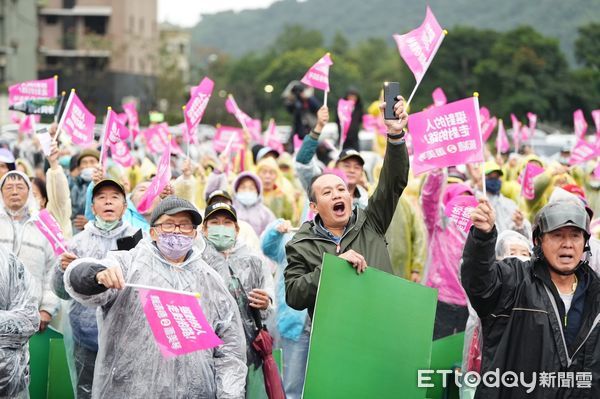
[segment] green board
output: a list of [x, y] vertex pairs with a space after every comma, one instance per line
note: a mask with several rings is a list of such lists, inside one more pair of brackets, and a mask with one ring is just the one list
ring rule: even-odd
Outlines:
[[303, 397], [307, 399], [334, 398], [425, 398], [426, 389], [417, 387], [417, 369], [429, 369], [437, 294], [436, 290], [419, 285], [370, 267], [364, 274], [358, 275], [346, 261], [325, 253], [312, 328], [306, 377]]
[[[433, 342], [431, 360], [431, 370], [451, 370], [456, 366], [460, 367], [462, 360], [464, 341], [464, 332], [439, 339]], [[458, 389], [454, 383], [454, 375], [449, 375], [447, 378], [448, 385], [445, 391], [442, 385], [442, 376], [439, 374], [433, 374], [430, 383], [433, 384], [434, 388], [429, 388], [427, 392], [427, 398], [436, 399], [441, 399], [446, 393], [448, 399], [458, 399]]]
[[73, 398], [72, 386], [70, 380], [70, 376], [67, 364], [66, 355], [62, 334], [49, 327], [42, 333], [37, 333], [32, 336], [29, 342], [30, 360], [30, 380], [29, 391], [31, 399], [66, 399]]
[[55, 339], [51, 338], [49, 342], [49, 354], [48, 377], [48, 399], [73, 399], [74, 397], [73, 388], [71, 384], [70, 374], [68, 366], [65, 348], [63, 339]]
[[[262, 372], [255, 370], [251, 367], [249, 367], [248, 372], [248, 377], [246, 389], [247, 392], [246, 397], [248, 399], [268, 399], [264, 385], [264, 377]], [[275, 361], [278, 367], [280, 375], [282, 375], [282, 349], [273, 349], [272, 353]]]

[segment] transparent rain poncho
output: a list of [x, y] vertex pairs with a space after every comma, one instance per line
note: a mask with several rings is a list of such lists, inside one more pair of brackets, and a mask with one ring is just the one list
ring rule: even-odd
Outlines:
[[[131, 251], [112, 252], [103, 260], [85, 258], [76, 260], [67, 268], [64, 278], [66, 292], [77, 301], [88, 306], [98, 306], [99, 344], [92, 394], [93, 398], [131, 398], [135, 397], [162, 398], [244, 398], [246, 371], [245, 339], [237, 307], [219, 275], [201, 259], [200, 252], [195, 247], [183, 263], [175, 266], [165, 260], [152, 242], [145, 238]], [[199, 301], [208, 322], [224, 343], [216, 348], [195, 352], [169, 359], [163, 357], [155, 341], [140, 302], [137, 290], [127, 287], [122, 290], [110, 289], [95, 295], [85, 295], [76, 291], [72, 283], [77, 286], [82, 279], [95, 280], [95, 274], [104, 267], [120, 266], [126, 282], [131, 283], [201, 293]]]
[[30, 338], [39, 329], [38, 297], [33, 293], [34, 286], [31, 276], [25, 269], [22, 263], [13, 255], [0, 247], [0, 398], [28, 398], [29, 372], [29, 357], [28, 342]]

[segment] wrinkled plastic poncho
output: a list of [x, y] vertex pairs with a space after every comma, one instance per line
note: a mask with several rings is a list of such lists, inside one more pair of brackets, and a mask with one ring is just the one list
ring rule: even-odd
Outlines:
[[[99, 348], [94, 376], [92, 398], [243, 398], [247, 373], [244, 335], [237, 307], [219, 275], [202, 260], [200, 252], [196, 248], [192, 249], [183, 263], [174, 265], [165, 260], [155, 245], [147, 239], [143, 239], [132, 251], [111, 252], [104, 261], [85, 258], [76, 260], [67, 268], [64, 278], [66, 291], [77, 301], [87, 306], [98, 306], [99, 334]], [[85, 295], [77, 292], [71, 283], [94, 268], [120, 266], [125, 282], [200, 293], [199, 301], [208, 322], [224, 343], [216, 348], [194, 352], [166, 360], [160, 352], [141, 306], [137, 290], [127, 287], [122, 290], [110, 289], [96, 295]]]
[[[98, 352], [98, 329], [96, 317], [96, 309], [71, 300], [70, 296], [65, 292], [63, 278], [65, 273], [57, 263], [52, 278], [52, 287], [56, 295], [66, 300], [63, 304], [65, 310], [62, 321], [62, 329], [68, 356], [68, 362], [73, 384], [75, 389], [80, 380], [78, 375], [74, 357], [75, 346], [79, 346], [93, 352]], [[124, 223], [110, 231], [103, 231], [96, 227], [93, 222], [88, 222], [82, 232], [74, 236], [67, 246], [70, 252], [79, 257], [88, 257], [96, 259], [104, 259], [109, 251], [117, 249], [116, 239], [126, 236], [135, 234], [138, 229]], [[83, 389], [90, 392], [92, 387], [83, 385]]]
[[38, 299], [33, 290], [34, 285], [31, 276], [26, 270], [24, 266], [13, 254], [6, 251], [0, 247], [0, 398], [28, 398], [29, 370], [29, 357], [28, 342], [31, 336], [38, 330], [40, 321], [38, 310]]
[[[258, 253], [254, 253], [245, 243], [237, 240], [233, 248], [227, 251], [227, 256], [216, 250], [212, 244], [207, 243], [202, 255], [207, 264], [219, 273], [238, 304], [246, 337], [248, 364], [260, 365], [260, 358], [251, 346], [257, 331], [256, 325], [249, 306], [248, 293], [254, 288], [265, 290], [273, 301], [274, 297], [274, 283], [268, 267]], [[260, 311], [261, 320], [265, 321], [272, 313], [274, 308], [271, 304], [268, 309]]]

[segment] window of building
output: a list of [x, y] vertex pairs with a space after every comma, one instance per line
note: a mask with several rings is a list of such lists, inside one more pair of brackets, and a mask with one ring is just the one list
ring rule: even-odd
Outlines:
[[58, 57], [50, 56], [48, 57], [46, 57], [46, 66], [49, 68], [54, 68], [58, 67], [59, 63], [60, 62]]
[[85, 33], [92, 33], [100, 35], [105, 35], [107, 31], [107, 24], [108, 20], [106, 17], [98, 16], [85, 16], [84, 19], [84, 29]]
[[54, 25], [58, 23], [58, 17], [55, 15], [50, 15], [46, 16], [46, 21], [47, 25]]

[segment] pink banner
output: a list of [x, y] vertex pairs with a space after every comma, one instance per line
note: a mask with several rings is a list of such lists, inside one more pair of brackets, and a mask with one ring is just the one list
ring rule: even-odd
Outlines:
[[533, 113], [529, 112], [528, 111], [527, 115], [529, 123], [529, 130], [531, 135], [533, 136], [535, 133], [535, 131], [537, 123], [537, 115]]
[[45, 209], [42, 209], [34, 219], [34, 223], [41, 233], [44, 235], [51, 245], [55, 255], [59, 256], [64, 253], [66, 248], [65, 239], [58, 224], [52, 215]]
[[[105, 150], [103, 149], [110, 147], [122, 141], [127, 139], [130, 135], [130, 131], [123, 123], [120, 119], [117, 113], [116, 113], [110, 109], [107, 112], [107, 116], [106, 118], [102, 144], [103, 148], [101, 152], [102, 154], [106, 155]], [[122, 147], [118, 148], [121, 152], [123, 151]], [[104, 158], [100, 161], [104, 164]]]
[[92, 143], [94, 139], [94, 127], [96, 118], [85, 106], [76, 94], [72, 89], [58, 126], [58, 131], [63, 130], [70, 136], [74, 144], [84, 147]]
[[583, 139], [587, 130], [588, 126], [588, 125], [585, 119], [583, 111], [579, 109], [574, 112], [573, 116], [574, 124], [574, 132], [576, 137], [580, 139]]
[[242, 148], [244, 148], [243, 130], [239, 128], [228, 126], [218, 126], [217, 130], [213, 139], [213, 147], [215, 151], [219, 153], [224, 151], [229, 141], [233, 141], [232, 142], [233, 151], [237, 151]]
[[133, 166], [135, 162], [133, 157], [127, 144], [125, 141], [119, 141], [113, 144], [110, 144], [111, 152], [111, 156], [114, 161], [120, 165], [124, 167], [129, 167]]
[[247, 128], [253, 140], [257, 142], [262, 142], [261, 135], [262, 129], [260, 120], [256, 119], [252, 119], [249, 115], [242, 111], [237, 104], [232, 94], [230, 94], [225, 102], [226, 110], [233, 115], [244, 128]]
[[138, 288], [139, 296], [146, 317], [160, 351], [166, 359], [200, 350], [210, 349], [223, 344], [222, 340], [217, 336], [207, 320], [201, 308], [199, 301], [195, 296], [156, 289], [144, 289]]
[[303, 141], [298, 135], [294, 135], [293, 137], [294, 151], [296, 152], [301, 148]]
[[327, 91], [327, 93], [330, 89], [329, 82], [329, 69], [332, 64], [333, 66], [333, 61], [331, 60], [330, 53], [327, 53], [320, 59], [309, 69], [301, 80], [302, 83], [320, 90]]
[[579, 139], [571, 150], [571, 155], [568, 161], [569, 165], [574, 165], [583, 163], [593, 159], [598, 156], [598, 151], [595, 145], [593, 145], [582, 139]]
[[442, 88], [438, 87], [432, 93], [432, 98], [435, 106], [437, 107], [445, 105], [447, 102], [447, 98]]
[[387, 132], [387, 128], [382, 118], [378, 116], [374, 116], [370, 114], [364, 114], [362, 118], [362, 123], [365, 129], [365, 130], [373, 132], [386, 137]]
[[32, 99], [41, 98], [49, 98], [58, 96], [57, 83], [57, 77], [48, 78], [48, 79], [28, 81], [9, 86], [8, 93], [9, 91], [9, 106]]
[[203, 116], [211, 96], [214, 87], [214, 83], [211, 79], [204, 77], [199, 86], [195, 87], [189, 100], [184, 109], [184, 117], [187, 128], [185, 138], [186, 142], [189, 143], [193, 140], [189, 136], [188, 132], [195, 132], [196, 127], [200, 122]]
[[497, 125], [497, 117], [490, 117], [489, 110], [485, 107], [480, 108], [480, 119], [483, 141], [486, 142], [489, 138]]
[[417, 82], [421, 81], [427, 70], [445, 35], [443, 30], [428, 5], [425, 19], [419, 27], [403, 35], [393, 34], [394, 38], [401, 56], [412, 72]]
[[158, 126], [156, 125], [151, 127], [150, 127], [142, 132], [145, 138], [148, 149], [152, 154], [162, 154], [166, 149], [166, 145], [164, 141], [161, 136], [162, 136]]
[[480, 162], [484, 161], [479, 118], [479, 104], [475, 96], [411, 115], [408, 121], [414, 154], [412, 167], [415, 176], [432, 169], [455, 165]]
[[280, 139], [274, 119], [271, 119], [267, 128], [264, 139], [263, 144], [264, 145], [271, 148], [276, 150], [280, 153], [283, 153], [285, 151]]
[[150, 184], [147, 190], [144, 194], [137, 207], [138, 211], [143, 214], [150, 209], [155, 198], [159, 196], [171, 179], [170, 156], [170, 147], [168, 144], [161, 157], [157, 166], [157, 172]]
[[19, 127], [18, 129], [19, 133], [33, 133], [35, 129], [35, 124], [40, 122], [42, 116], [38, 115], [25, 115], [19, 122]]
[[470, 217], [472, 210], [478, 206], [478, 201], [474, 196], [460, 195], [455, 197], [446, 204], [445, 211], [445, 215], [456, 224], [458, 228], [465, 232], [469, 231], [473, 223]]
[[123, 109], [127, 117], [128, 122], [128, 126], [131, 131], [133, 135], [134, 141], [140, 131], [139, 122], [138, 112], [137, 111], [135, 102], [130, 102], [123, 104]]
[[535, 199], [534, 178], [543, 173], [544, 169], [535, 163], [533, 162], [529, 162], [519, 177], [518, 181], [522, 187], [521, 193], [524, 198], [530, 200]]
[[496, 141], [496, 147], [498, 152], [505, 153], [509, 151], [510, 150], [510, 146], [509, 142], [503, 123], [502, 119], [499, 120], [498, 131]]
[[337, 112], [341, 130], [340, 135], [340, 149], [346, 139], [348, 132], [352, 119], [352, 114], [355, 105], [354, 101], [348, 100], [342, 98], [338, 100]]

